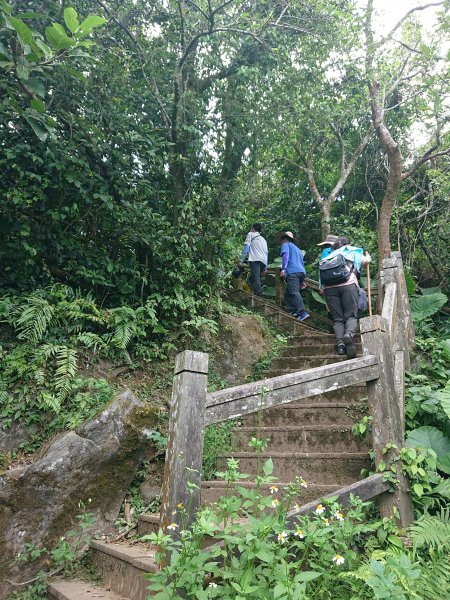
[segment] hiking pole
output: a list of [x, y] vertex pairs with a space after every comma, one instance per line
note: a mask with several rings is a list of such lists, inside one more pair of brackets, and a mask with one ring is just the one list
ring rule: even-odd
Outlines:
[[[367, 287], [368, 303], [369, 315], [371, 318], [372, 314], [372, 310], [371, 293], [370, 269], [370, 263], [366, 263], [367, 279]], [[368, 254], [367, 250], [366, 252], [366, 256]]]

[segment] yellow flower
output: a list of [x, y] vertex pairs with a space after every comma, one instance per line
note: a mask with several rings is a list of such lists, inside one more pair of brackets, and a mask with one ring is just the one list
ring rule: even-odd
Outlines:
[[213, 582], [210, 582], [208, 585], [208, 587], [212, 588], [216, 588], [217, 587], [217, 583]]
[[272, 502], [272, 504], [271, 502], [273, 508], [277, 508], [279, 504], [279, 500], [276, 498], [274, 498]]
[[305, 536], [302, 530], [303, 529], [298, 528], [295, 533], [294, 535], [300, 538], [301, 539], [303, 539]]
[[293, 510], [297, 510], [296, 511], [300, 509], [300, 505], [296, 503], [295, 503], [293, 508], [295, 509]]
[[322, 520], [324, 524], [324, 525], [328, 527], [330, 524], [329, 519], [324, 517], [323, 516]]
[[177, 523], [174, 523], [174, 522], [167, 526], [168, 531], [169, 530], [175, 530], [180, 526], [176, 524]]
[[318, 514], [319, 515], [324, 513], [325, 512], [325, 508], [322, 504], [318, 504], [318, 505], [315, 510], [316, 514]]
[[183, 502], [182, 504], [181, 502], [177, 504], [177, 508], [180, 509], [182, 509], [184, 507]]
[[289, 536], [288, 535], [285, 531], [282, 531], [282, 532], [278, 534], [278, 540], [280, 543], [284, 543], [285, 539]]
[[337, 554], [333, 557], [333, 561], [337, 564], [335, 565], [342, 565], [345, 561], [344, 557], [338, 554]]
[[270, 493], [273, 494], [278, 492], [278, 487], [274, 485], [273, 485], [271, 486], [270, 487]]
[[335, 519], [341, 521], [341, 522], [344, 521], [344, 516], [342, 512], [338, 511], [334, 514]]

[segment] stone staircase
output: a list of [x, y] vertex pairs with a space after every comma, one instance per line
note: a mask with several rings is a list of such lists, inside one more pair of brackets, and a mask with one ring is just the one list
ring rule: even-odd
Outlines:
[[[245, 473], [256, 473], [257, 454], [248, 447], [249, 438], [257, 436], [270, 439], [266, 452], [260, 456], [263, 462], [272, 457], [274, 464], [274, 474], [278, 479], [280, 488], [293, 480], [297, 475], [303, 477], [308, 485], [297, 502], [304, 504], [358, 480], [362, 469], [371, 466], [368, 452], [371, 446], [370, 435], [363, 440], [358, 439], [352, 434], [351, 427], [366, 414], [366, 385], [358, 385], [315, 396], [309, 399], [272, 408], [245, 416], [233, 432], [233, 453], [219, 458], [218, 469], [224, 469], [228, 457], [239, 459], [240, 470]], [[336, 354], [334, 335], [322, 331], [308, 324], [300, 323], [270, 302], [239, 292], [239, 301], [258, 311], [289, 335], [289, 343], [264, 374], [267, 378], [338, 362], [347, 359]], [[226, 489], [221, 481], [204, 481], [202, 485], [202, 503], [215, 502]], [[362, 355], [360, 336], [356, 336], [357, 355]], [[244, 485], [252, 486], [248, 480]]]
[[[218, 468], [223, 468], [229, 455], [239, 459], [241, 472], [256, 473], [257, 455], [248, 446], [249, 439], [256, 434], [270, 440], [262, 459], [273, 458], [274, 474], [279, 480], [279, 488], [294, 480], [297, 475], [303, 477], [308, 485], [298, 502], [302, 504], [321, 497], [359, 479], [361, 470], [370, 466], [368, 454], [371, 439], [359, 440], [351, 433], [351, 426], [365, 414], [366, 386], [354, 386], [315, 396], [305, 401], [289, 403], [246, 416], [232, 434], [234, 453], [219, 457]], [[156, 571], [155, 548], [143, 543], [93, 541], [91, 545], [92, 559], [103, 585], [54, 579], [48, 587], [48, 600], [145, 600], [149, 594], [146, 588], [148, 584], [142, 577], [145, 573]], [[334, 353], [334, 336], [309, 325], [300, 323], [269, 302], [239, 292], [239, 304], [246, 303], [272, 321], [289, 336], [289, 342], [264, 376], [271, 377], [345, 360]], [[202, 504], [214, 503], [225, 491], [224, 481], [202, 481]], [[138, 531], [141, 536], [159, 528], [159, 515], [140, 515]], [[358, 356], [362, 353], [358, 336], [357, 341]], [[252, 486], [252, 481], [244, 481], [241, 486]]]

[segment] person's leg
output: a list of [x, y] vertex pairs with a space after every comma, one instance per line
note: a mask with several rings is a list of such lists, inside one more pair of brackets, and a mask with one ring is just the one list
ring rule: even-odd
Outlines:
[[343, 288], [335, 287], [325, 288], [324, 293], [328, 307], [329, 307], [333, 321], [333, 327], [336, 339], [337, 350], [339, 351], [339, 346], [344, 346], [343, 338], [345, 331], [345, 322], [342, 304], [341, 303], [341, 297], [340, 290]]
[[358, 295], [358, 288], [356, 284], [347, 285], [342, 287], [342, 294], [341, 298], [343, 310], [345, 330], [343, 340], [347, 348], [347, 354], [349, 358], [354, 358], [356, 355], [356, 347], [353, 340], [357, 325]]
[[307, 320], [310, 316], [305, 309], [303, 298], [301, 292], [302, 286], [304, 281], [306, 277], [306, 274], [300, 272], [299, 277], [299, 294], [302, 308], [298, 314], [300, 320], [303, 321]]
[[286, 277], [287, 290], [290, 301], [290, 306], [289, 310], [297, 315], [304, 312], [304, 303], [302, 297], [300, 293], [300, 287], [301, 281], [300, 279], [303, 274], [299, 273], [292, 273]]
[[262, 293], [261, 284], [261, 280], [260, 276], [261, 270], [261, 261], [249, 261], [250, 269], [250, 281], [254, 294], [260, 297]]
[[286, 286], [284, 293], [284, 298], [285, 306], [286, 310], [292, 314], [295, 314], [296, 310], [296, 305], [291, 293], [292, 289], [292, 284], [290, 281], [292, 277], [291, 275], [287, 275], [285, 279]]

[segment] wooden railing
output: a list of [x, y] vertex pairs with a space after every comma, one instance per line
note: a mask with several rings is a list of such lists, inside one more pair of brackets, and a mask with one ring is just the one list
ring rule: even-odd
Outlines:
[[[380, 473], [333, 493], [344, 499], [351, 491], [366, 499], [378, 496], [382, 515], [389, 516], [395, 514], [402, 525], [408, 525], [412, 519], [412, 506], [408, 484], [398, 461], [394, 460], [395, 448], [399, 449], [403, 444], [404, 430], [404, 371], [409, 365], [409, 349], [414, 337], [402, 261], [400, 253], [393, 253], [383, 263], [383, 268], [378, 278], [378, 293], [383, 300], [381, 314], [361, 319], [360, 327], [363, 350], [363, 357], [284, 375], [207, 394], [208, 354], [186, 350], [176, 357], [170, 413], [168, 440], [162, 496], [161, 525], [165, 529], [172, 520], [180, 526], [178, 506], [181, 502], [188, 512], [188, 519], [192, 521], [200, 505], [204, 429], [206, 425], [239, 417], [262, 409], [280, 405], [358, 384], [367, 384], [369, 409], [372, 416], [372, 435], [376, 466], [392, 458], [398, 483], [394, 493], [386, 493], [388, 486]], [[393, 447], [386, 452], [389, 443]]]

